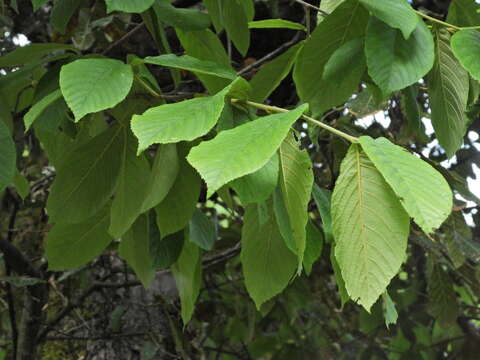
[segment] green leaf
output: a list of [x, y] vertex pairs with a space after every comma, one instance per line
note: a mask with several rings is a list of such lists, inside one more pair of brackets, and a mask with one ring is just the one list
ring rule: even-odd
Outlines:
[[189, 31], [202, 30], [208, 28], [210, 25], [210, 19], [208, 15], [197, 10], [193, 9], [177, 8], [172, 5], [169, 0], [159, 0], [155, 5], [157, 10], [156, 13], [159, 19], [163, 22], [176, 28], [177, 28]]
[[478, 61], [478, 56], [480, 56], [480, 32], [476, 30], [471, 30], [467, 29], [456, 32], [451, 39], [451, 44], [453, 52], [461, 64], [472, 76], [476, 80], [480, 81], [480, 65]]
[[[322, 112], [332, 107], [342, 103], [349, 99], [358, 87], [362, 77], [365, 73], [366, 67], [364, 52], [364, 43], [363, 38], [356, 38], [341, 45], [332, 55], [325, 65], [322, 80], [317, 86], [317, 93], [322, 94], [322, 98], [317, 100], [317, 110]], [[355, 59], [353, 65], [351, 59]]]
[[299, 52], [303, 46], [303, 42], [290, 48], [284, 53], [268, 63], [262, 66], [258, 72], [254, 76], [250, 82], [252, 88], [250, 98], [253, 101], [262, 103], [280, 84], [290, 72]]
[[60, 73], [60, 87], [65, 100], [73, 113], [77, 122], [87, 114], [107, 109], [112, 108], [123, 100], [129, 92], [133, 82], [133, 73], [131, 67], [118, 60], [108, 59], [80, 59], [63, 66]]
[[442, 326], [450, 326], [456, 323], [456, 321], [459, 311], [456, 295], [454, 289], [452, 280], [446, 271], [440, 265], [436, 264], [431, 271], [428, 280], [428, 296], [430, 304], [429, 311], [437, 320]]
[[15, 187], [17, 193], [24, 201], [26, 197], [27, 197], [30, 192], [30, 186], [28, 181], [25, 176], [24, 176], [18, 171], [16, 171], [14, 176], [13, 183]]
[[423, 21], [418, 22], [417, 27], [407, 40], [404, 39], [401, 32], [374, 18], [370, 18], [367, 30], [365, 49], [369, 74], [375, 82], [383, 91], [386, 94], [402, 89], [416, 82], [425, 75], [432, 68], [434, 61], [434, 44], [431, 33]]
[[146, 195], [142, 207], [142, 213], [158, 205], [167, 195], [174, 183], [179, 171], [179, 162], [176, 145], [174, 144], [161, 144], [157, 150], [152, 167], [151, 173], [148, 180], [148, 184], [146, 186]]
[[50, 18], [50, 21], [55, 30], [62, 34], [65, 34], [70, 20], [77, 10], [84, 2], [84, 0], [55, 0], [54, 3]]
[[339, 6], [317, 26], [299, 54], [295, 65], [294, 74], [294, 78], [299, 96], [303, 101], [309, 103], [312, 112], [314, 116], [321, 115], [326, 105], [322, 102], [325, 95], [324, 87], [322, 81], [324, 68], [333, 53], [345, 43], [353, 39], [363, 37], [368, 19], [368, 12], [362, 7], [358, 1], [353, 0], [349, 0], [344, 2]]
[[4, 189], [5, 187], [11, 183], [14, 178], [15, 173], [16, 169], [16, 150], [15, 145], [13, 141], [11, 133], [3, 119], [0, 119], [0, 194]]
[[427, 234], [431, 233], [443, 223], [451, 212], [453, 204], [452, 193], [448, 184], [442, 175], [426, 162], [411, 154], [403, 148], [393, 144], [387, 139], [382, 137], [375, 140], [368, 136], [362, 136], [358, 139], [366, 154], [393, 190], [407, 212], [422, 229]]
[[270, 115], [220, 133], [212, 140], [202, 142], [191, 150], [187, 158], [190, 163], [200, 174], [207, 184], [208, 188], [207, 197], [211, 196], [216, 190], [232, 180], [254, 172], [264, 166], [274, 154], [287, 134], [291, 125], [307, 110], [307, 104], [286, 113]]
[[189, 55], [177, 56], [173, 54], [168, 54], [152, 57], [146, 57], [144, 60], [145, 63], [170, 67], [186, 70], [202, 74], [215, 76], [227, 79], [233, 80], [238, 76], [232, 68], [206, 60], [200, 60]]
[[111, 214], [109, 231], [111, 235], [117, 238], [124, 234], [128, 230], [143, 211], [142, 207], [145, 198], [150, 176], [150, 166], [144, 154], [138, 157], [136, 155], [137, 140], [124, 128], [121, 135], [123, 143], [122, 150], [118, 155], [121, 159], [122, 163], [114, 198], [111, 209]]
[[32, 106], [30, 110], [25, 114], [24, 118], [25, 130], [28, 130], [35, 120], [42, 114], [45, 109], [57, 100], [62, 97], [62, 92], [58, 89], [43, 98], [38, 102]]
[[178, 260], [172, 267], [172, 273], [175, 279], [181, 302], [181, 315], [184, 326], [188, 323], [193, 315], [195, 303], [200, 292], [200, 288], [202, 280], [202, 272], [200, 252], [199, 248], [193, 242], [185, 242], [182, 251]]
[[102, 253], [112, 240], [112, 237], [108, 234], [109, 216], [108, 211], [101, 211], [100, 213], [80, 223], [74, 224], [59, 223], [54, 225], [46, 237], [46, 256], [50, 270], [63, 270], [78, 267], [87, 263]]
[[295, 245], [295, 252], [298, 258], [299, 272], [303, 261], [306, 244], [306, 226], [309, 218], [308, 211], [308, 205], [312, 191], [313, 181], [312, 163], [308, 154], [305, 150], [300, 150], [299, 145], [293, 135], [288, 135], [278, 150], [279, 155], [280, 165], [279, 185], [281, 190], [281, 194], [289, 220]]
[[323, 249], [324, 239], [322, 232], [310, 221], [308, 221], [306, 229], [306, 245], [303, 262], [304, 269], [306, 274], [310, 275], [313, 265], [319, 258]]
[[466, 0], [456, 0], [450, 2], [450, 6], [448, 10], [448, 13], [446, 21], [451, 24], [462, 27], [475, 26], [480, 25], [480, 5], [476, 1]]
[[358, 118], [364, 117], [385, 109], [387, 104], [385, 101], [379, 102], [378, 101], [373, 89], [372, 88], [376, 85], [368, 85], [359, 93], [357, 93], [355, 98], [350, 100], [347, 104], [349, 112], [354, 115]]
[[239, 197], [243, 205], [262, 202], [267, 200], [273, 192], [278, 182], [279, 166], [279, 159], [277, 154], [275, 153], [263, 167], [252, 173], [236, 179], [231, 182], [230, 184]]
[[217, 238], [216, 230], [214, 224], [210, 220], [201, 210], [197, 208], [194, 212], [192, 217], [189, 223], [188, 235], [189, 241], [194, 243], [201, 248], [208, 251], [212, 249]]
[[388, 330], [390, 324], [396, 324], [398, 318], [398, 314], [394, 303], [388, 293], [389, 292], [385, 292], [382, 296], [383, 303], [383, 311], [385, 320], [385, 324]]
[[312, 196], [314, 200], [321, 217], [323, 226], [323, 231], [325, 235], [325, 239], [327, 243], [333, 243], [332, 223], [331, 212], [331, 192], [332, 191], [320, 188], [317, 184], [314, 184], [312, 190]]
[[0, 57], [0, 67], [14, 67], [24, 65], [40, 59], [57, 51], [68, 50], [76, 52], [79, 51], [71, 45], [56, 43], [33, 43], [23, 47], [19, 47], [12, 51]]
[[180, 255], [185, 241], [185, 231], [180, 231], [162, 238], [161, 238], [154, 216], [150, 222], [150, 251], [153, 267], [156, 269], [167, 269], [176, 262]]
[[229, 37], [242, 56], [245, 56], [250, 45], [250, 35], [247, 15], [244, 6], [242, 6], [242, 0], [231, 0], [222, 2], [223, 20], [225, 29]]
[[144, 287], [148, 288], [155, 276], [155, 270], [151, 261], [150, 250], [149, 245], [150, 241], [149, 236], [149, 220], [147, 215], [141, 215], [135, 222], [128, 232], [123, 236], [119, 248], [119, 256], [123, 258], [132, 268], [142, 283]]
[[[227, 67], [231, 67], [229, 58], [220, 40], [213, 32], [208, 29], [201, 31], [183, 31], [177, 28], [176, 31], [182, 46], [185, 50], [187, 54], [198, 59], [210, 61]], [[196, 74], [205, 86], [210, 94], [215, 94], [229, 84], [229, 80], [210, 75]]]
[[107, 7], [107, 13], [114, 11], [119, 11], [129, 13], [141, 13], [149, 9], [153, 4], [156, 0], [131, 0], [127, 1], [121, 0], [105, 0]]
[[208, 12], [209, 15], [214, 26], [216, 32], [219, 33], [224, 29], [223, 18], [222, 4], [222, 0], [204, 0], [203, 3]]
[[96, 213], [103, 207], [113, 194], [121, 166], [122, 141], [120, 136], [121, 132], [121, 127], [113, 127], [68, 153], [57, 169], [57, 174], [51, 189], [47, 204], [47, 212], [53, 222], [72, 223], [80, 222]]
[[349, 296], [360, 304], [368, 311], [382, 293], [384, 293], [388, 284], [398, 271], [406, 253], [407, 239], [409, 232], [409, 216], [404, 210], [396, 196], [379, 172], [358, 145], [352, 144], [341, 165], [341, 171], [332, 196], [332, 209], [333, 231], [335, 242], [335, 256], [342, 273]]
[[331, 248], [330, 256], [330, 260], [334, 274], [335, 281], [337, 286], [340, 299], [341, 303], [341, 309], [350, 299], [350, 298], [347, 292], [340, 268], [337, 260], [335, 256], [335, 248], [333, 245]]
[[414, 11], [409, 3], [404, 0], [384, 0], [380, 1], [374, 0], [359, 0], [373, 15], [393, 28], [399, 29], [402, 33], [405, 39], [408, 39], [416, 27], [419, 21], [419, 16]]
[[34, 13], [36, 11], [48, 1], [49, 0], [32, 0], [33, 9]]
[[182, 141], [190, 141], [206, 134], [214, 127], [223, 110], [225, 103], [225, 97], [230, 89], [230, 85], [221, 92], [213, 96], [196, 98], [175, 103], [162, 105], [155, 107], [149, 109], [141, 115], [134, 115], [131, 122], [131, 129], [139, 140], [138, 155], [152, 144], [159, 143], [174, 143]]
[[194, 169], [182, 158], [178, 175], [169, 193], [159, 205], [155, 208], [157, 215], [157, 223], [159, 227], [162, 238], [170, 234], [172, 234], [182, 229], [187, 225], [195, 210], [200, 193], [200, 178]]
[[262, 304], [284, 290], [292, 278], [297, 267], [297, 263], [296, 256], [287, 248], [280, 232], [273, 213], [269, 204], [265, 220], [260, 221], [260, 210], [258, 205], [248, 205], [245, 210], [244, 221], [241, 244], [242, 244], [241, 255], [242, 268], [245, 279], [245, 285], [249, 294], [259, 310]]
[[266, 20], [251, 21], [247, 24], [249, 29], [261, 29], [265, 28], [269, 29], [274, 28], [282, 28], [289, 29], [306, 31], [306, 27], [301, 24], [294, 22], [282, 19], [268, 19]]
[[456, 59], [450, 47], [450, 33], [445, 29], [436, 27], [434, 31], [436, 43], [435, 49], [436, 57], [434, 66], [428, 78], [428, 88], [430, 103], [432, 124], [435, 130], [436, 136], [440, 144], [445, 150], [448, 157], [452, 157], [459, 148], [461, 147], [466, 130], [466, 125], [468, 120], [465, 112], [467, 105], [469, 89], [469, 76]]

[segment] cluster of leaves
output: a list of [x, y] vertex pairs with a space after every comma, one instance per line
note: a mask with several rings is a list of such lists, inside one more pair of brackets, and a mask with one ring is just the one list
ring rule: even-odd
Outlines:
[[[453, 1], [445, 23], [415, 9], [404, 0], [322, 0], [315, 29], [283, 19], [255, 20], [255, 1], [204, 0], [200, 9], [174, 7], [168, 0], [102, 1], [104, 17], [82, 19], [87, 13], [82, 1], [55, 1], [51, 9], [50, 24], [57, 33], [65, 34], [74, 15], [84, 26], [71, 45], [63, 43], [33, 43], [0, 57], [0, 171], [0, 192], [10, 185], [23, 197], [29, 196], [28, 184], [17, 165], [20, 157], [29, 157], [29, 148], [17, 149], [11, 133], [23, 126], [12, 121], [12, 114], [22, 114], [24, 131], [39, 143], [56, 175], [45, 207], [51, 227], [45, 239], [45, 255], [50, 270], [67, 270], [87, 264], [109, 248], [116, 248], [147, 288], [158, 270], [170, 268], [178, 286], [183, 323], [190, 322], [202, 284], [202, 254], [222, 249], [227, 230], [237, 231], [241, 221], [241, 233], [233, 245], [241, 248], [240, 261], [245, 287], [260, 312], [267, 314], [274, 299], [295, 279], [310, 274], [324, 247], [331, 249], [327, 257], [342, 304], [350, 300], [375, 313], [374, 304], [383, 304], [387, 324], [396, 322], [396, 309], [386, 290], [408, 257], [408, 239], [422, 246], [427, 254], [428, 293], [433, 304], [431, 315], [441, 324], [452, 324], [457, 316], [457, 297], [448, 270], [474, 269], [456, 282], [463, 302], [469, 305], [479, 301], [476, 266], [480, 252], [459, 209], [451, 214], [453, 205], [452, 189], [466, 198], [473, 198], [461, 181], [433, 160], [414, 155], [400, 145], [417, 152], [428, 142], [421, 121], [423, 103], [428, 109], [443, 159], [453, 157], [463, 144], [465, 134], [478, 114], [476, 103], [480, 94], [480, 16], [464, 14], [465, 9], [478, 15], [478, 6], [473, 0]], [[130, 14], [141, 18], [161, 55], [140, 57], [133, 53], [120, 60], [89, 51], [95, 42], [94, 30]], [[251, 31], [271, 28], [289, 29], [301, 34], [288, 50], [262, 66], [248, 82], [234, 66], [221, 40], [223, 33], [241, 58], [249, 53]], [[353, 125], [353, 121], [395, 103], [405, 115], [401, 133], [371, 134]], [[298, 103], [289, 109], [263, 104], [292, 72]], [[166, 93], [154, 74], [163, 68], [175, 90], [183, 86], [182, 76], [192, 72], [207, 92], [184, 95], [180, 92]], [[336, 147], [333, 165], [315, 155], [323, 142]], [[172, 29], [185, 53], [173, 54], [171, 38], [164, 29]], [[335, 182], [332, 192], [326, 188], [327, 180], [315, 176], [317, 166]], [[48, 1], [31, 1], [36, 11], [49, 9]], [[224, 210], [226, 223], [214, 222], [219, 208]], [[216, 202], [212, 211], [205, 204], [209, 197]]]

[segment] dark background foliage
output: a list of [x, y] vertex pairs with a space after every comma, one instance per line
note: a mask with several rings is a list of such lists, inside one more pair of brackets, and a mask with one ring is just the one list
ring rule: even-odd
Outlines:
[[[117, 256], [115, 245], [93, 263], [69, 272], [49, 272], [42, 257], [44, 234], [49, 230], [44, 208], [54, 173], [33, 132], [24, 134], [23, 117], [27, 109], [18, 108], [14, 115], [14, 139], [20, 156], [18, 167], [30, 183], [30, 193], [24, 201], [11, 187], [0, 198], [0, 237], [4, 254], [8, 254], [15, 268], [11, 268], [0, 258], [0, 276], [10, 276], [19, 273], [44, 280], [33, 285], [19, 284], [20, 278], [0, 282], [0, 359], [13, 359], [14, 347], [37, 351], [40, 359], [258, 359], [477, 359], [480, 353], [480, 309], [475, 302], [480, 296], [478, 265], [480, 260], [478, 199], [467, 190], [466, 177], [476, 178], [472, 166], [480, 163], [480, 156], [472, 141], [479, 132], [478, 105], [472, 105], [470, 135], [465, 137], [466, 146], [458, 152], [456, 161], [446, 165], [451, 171], [446, 175], [452, 187], [469, 202], [458, 201], [454, 213], [442, 229], [438, 241], [432, 242], [414, 229], [410, 237], [409, 256], [400, 273], [388, 288], [399, 316], [397, 324], [386, 327], [384, 317], [389, 311], [380, 300], [370, 314], [351, 302], [341, 305], [330, 260], [330, 245], [326, 244], [310, 276], [297, 277], [285, 292], [257, 311], [244, 288], [238, 259], [241, 219], [231, 215], [220, 198], [205, 199], [206, 188], [202, 190], [201, 203], [217, 221], [220, 240], [214, 251], [203, 258], [204, 279], [192, 322], [184, 328], [180, 318], [179, 302], [173, 279], [168, 271], [158, 272], [152, 288], [145, 291], [124, 261]], [[69, 23], [65, 35], [54, 31], [50, 25], [51, 1], [34, 13], [30, 0], [0, 1], [0, 55], [17, 48], [20, 37], [34, 43], [77, 41], [83, 45], [82, 53], [104, 54], [123, 61], [128, 53], [143, 57], [159, 54], [156, 45], [139, 15], [125, 16], [115, 15], [88, 33], [83, 32], [85, 17], [92, 21], [107, 17], [103, 0], [85, 0]], [[358, 123], [355, 114], [335, 108], [326, 115], [325, 121], [338, 124], [353, 133], [392, 138], [405, 145], [415, 143], [415, 150], [436, 163], [446, 159], [442, 150], [431, 144], [432, 138], [424, 134], [411, 141], [401, 94], [397, 94], [379, 107], [391, 121], [387, 128], [375, 121], [365, 129]], [[289, 30], [252, 30], [251, 46], [245, 58], [231, 48], [233, 66], [249, 80], [261, 65], [258, 60], [270, 53], [279, 54], [304, 36]], [[327, 134], [309, 129], [302, 141], [315, 163], [316, 181], [323, 188], [332, 189], [347, 144]], [[255, 2], [255, 19], [282, 18], [314, 26], [317, 13], [292, 0], [265, 0]], [[152, 67], [152, 71], [164, 93], [173, 97], [203, 92], [202, 84], [191, 74], [183, 73], [181, 86], [175, 89], [166, 68]], [[295, 106], [298, 100], [294, 84], [289, 75], [268, 99], [268, 103], [285, 108]], [[427, 11], [439, 19], [445, 19], [450, 2], [446, 0], [413, 0], [413, 7]], [[174, 54], [183, 52], [173, 29], [165, 27]], [[417, 98], [421, 111], [428, 115], [425, 91], [420, 87]], [[175, 0], [175, 7], [199, 7], [201, 2], [193, 0]], [[19, 334], [26, 331], [35, 335], [30, 344], [18, 343]], [[456, 250], [465, 259], [457, 269], [449, 265]], [[313, 201], [310, 205], [312, 218], [319, 223], [318, 210]], [[30, 323], [21, 323], [22, 316], [31, 313]], [[32, 297], [42, 299], [40, 308], [31, 301]], [[460, 239], [467, 249], [462, 248], [450, 238]], [[225, 47], [230, 48], [225, 35], [220, 35]], [[445, 266], [432, 265], [432, 256]], [[471, 219], [469, 228], [462, 215]], [[32, 79], [31, 87], [35, 87], [39, 79]], [[308, 1], [317, 7], [320, 1]], [[52, 62], [48, 67], [60, 65]]]

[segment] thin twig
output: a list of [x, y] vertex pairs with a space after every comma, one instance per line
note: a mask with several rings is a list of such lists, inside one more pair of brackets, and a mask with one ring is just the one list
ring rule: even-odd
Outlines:
[[129, 39], [134, 35], [145, 27], [145, 23], [143, 22], [137, 25], [131, 30], [118, 40], [110, 45], [106, 49], [102, 51], [102, 55], [106, 55], [107, 54], [113, 49], [124, 42]]
[[260, 59], [237, 72], [237, 75], [241, 76], [249, 72], [255, 68], [269, 61], [287, 49], [294, 45], [300, 41], [300, 33], [297, 33], [291, 40], [283, 44], [279, 47], [273, 51], [269, 53]]
[[325, 11], [314, 5], [310, 4], [305, 1], [301, 0], [293, 0], [296, 2], [304, 6], [315, 10], [321, 13], [321, 14], [326, 16], [330, 14], [329, 13]]

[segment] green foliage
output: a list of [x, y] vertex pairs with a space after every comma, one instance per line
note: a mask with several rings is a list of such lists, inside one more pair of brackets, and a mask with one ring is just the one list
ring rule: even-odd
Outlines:
[[133, 80], [133, 73], [130, 67], [117, 60], [107, 59], [80, 59], [62, 67], [60, 74], [60, 87], [65, 100], [75, 116], [75, 121], [82, 119], [85, 115], [114, 107], [126, 97], [130, 90]]
[[[54, 273], [84, 266], [106, 251], [113, 257], [117, 253], [130, 267], [124, 278], [131, 281], [131, 269], [145, 287], [155, 284], [160, 276], [174, 276], [180, 302], [160, 295], [172, 337], [169, 347], [185, 358], [243, 358], [268, 359], [317, 358], [322, 350], [326, 358], [425, 358], [461, 358], [469, 337], [461, 323], [478, 317], [480, 247], [478, 243], [479, 201], [468, 186], [478, 164], [478, 123], [480, 111], [480, 6], [472, 0], [452, 0], [448, 11], [427, 2], [396, 0], [322, 0], [319, 6], [283, 1], [209, 0], [190, 2], [164, 0], [104, 1], [68, 0], [33, 0], [34, 17], [46, 30], [40, 36], [25, 29], [24, 34], [39, 42], [17, 48], [19, 19], [13, 22], [16, 1], [0, 2], [1, 47], [12, 51], [0, 57], [0, 214], [11, 244], [25, 250], [25, 243], [37, 241], [26, 253], [39, 270], [45, 258], [52, 273], [42, 273], [52, 287], [75, 275]], [[174, 313], [178, 307], [185, 330], [181, 331]], [[13, 284], [24, 276], [2, 276], [3, 280]], [[11, 211], [23, 219], [12, 225]]]
[[398, 271], [405, 255], [409, 228], [409, 218], [394, 193], [375, 166], [358, 145], [354, 144], [350, 148], [348, 153], [342, 162], [341, 173], [334, 190], [332, 197], [332, 209], [333, 231], [335, 239], [335, 253], [349, 297], [364, 306], [367, 312], [385, 290], [388, 284]]

